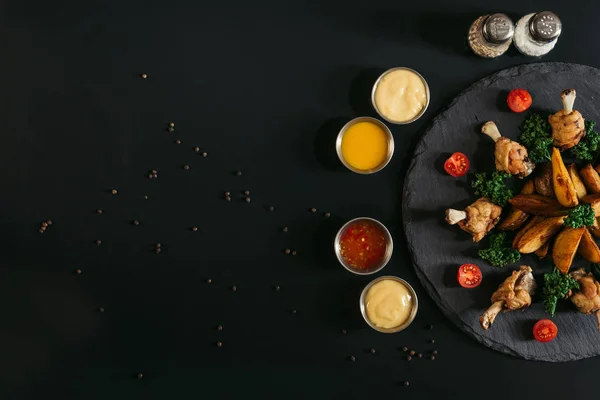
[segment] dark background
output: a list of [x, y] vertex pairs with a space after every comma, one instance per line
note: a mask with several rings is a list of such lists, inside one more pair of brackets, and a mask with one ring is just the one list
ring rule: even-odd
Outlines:
[[[403, 240], [400, 203], [404, 174], [415, 145], [428, 123], [455, 95], [476, 80], [501, 69], [536, 60], [519, 55], [514, 48], [497, 60], [482, 60], [466, 51], [465, 40], [470, 23], [481, 14], [503, 11], [516, 20], [526, 13], [550, 9], [562, 18], [565, 29], [554, 51], [542, 59], [600, 66], [595, 28], [600, 5], [535, 1], [536, 6], [513, 0], [488, 6], [479, 1], [301, 1], [92, 1], [0, 0], [0, 156], [2, 183], [0, 199], [0, 395], [3, 399], [212, 398], [362, 398], [370, 395], [412, 398], [500, 398], [532, 395], [548, 398], [593, 394], [600, 359], [561, 364], [526, 362], [485, 349], [449, 323], [423, 291], [414, 274]], [[395, 157], [383, 173], [362, 177], [344, 170], [332, 159], [331, 134], [347, 119], [370, 112], [366, 94], [372, 76], [392, 66], [410, 66], [425, 76], [431, 88], [431, 103], [424, 117], [411, 125], [391, 127], [396, 139]], [[374, 277], [354, 277], [334, 261], [331, 246], [333, 234], [347, 219], [363, 215], [380, 219], [391, 229], [396, 245], [391, 263], [381, 272], [406, 278], [420, 294], [420, 312], [409, 330], [393, 335], [378, 334], [363, 322], [358, 306], [359, 291]], [[438, 350], [437, 360], [404, 360], [402, 345], [426, 353]], [[44, 235], [38, 233], [40, 223], [49, 218], [54, 222]], [[243, 202], [242, 190], [251, 190], [252, 203]], [[146, 178], [150, 169], [159, 169], [157, 181]], [[196, 145], [210, 154], [205, 159], [192, 150]], [[284, 255], [284, 248], [297, 249], [298, 256]], [[232, 191], [232, 202], [223, 201], [224, 191]], [[176, 123], [175, 132], [165, 132], [169, 121]], [[156, 242], [162, 243], [162, 254], [153, 253]]]

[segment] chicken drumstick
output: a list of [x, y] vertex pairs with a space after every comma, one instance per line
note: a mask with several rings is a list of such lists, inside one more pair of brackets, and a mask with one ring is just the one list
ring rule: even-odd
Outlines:
[[487, 121], [482, 127], [481, 131], [495, 141], [495, 163], [497, 171], [503, 171], [513, 175], [517, 175], [520, 179], [530, 175], [536, 165], [529, 160], [527, 150], [524, 146], [501, 135], [496, 125], [493, 121]]
[[466, 207], [464, 211], [449, 209], [446, 210], [446, 220], [450, 225], [458, 224], [461, 229], [473, 235], [473, 242], [478, 242], [499, 222], [502, 209], [501, 207], [493, 203], [488, 199], [483, 197]]
[[532, 274], [532, 269], [528, 266], [522, 265], [519, 270], [515, 270], [498, 288], [493, 294], [491, 298], [492, 306], [483, 313], [480, 318], [480, 323], [483, 329], [487, 330], [493, 323], [498, 313], [505, 308], [508, 311], [522, 309], [527, 307], [531, 304], [536, 285], [535, 280]]
[[586, 314], [594, 313], [598, 320], [598, 327], [600, 332], [600, 283], [597, 281], [592, 273], [586, 273], [584, 269], [582, 268], [569, 273], [579, 284], [579, 290], [571, 291], [568, 296], [579, 312]]
[[548, 120], [552, 130], [553, 145], [561, 150], [566, 150], [578, 144], [581, 139], [585, 134], [585, 122], [583, 117], [577, 110], [573, 110], [573, 105], [576, 97], [576, 93], [575, 89], [567, 89], [560, 94], [564, 109], [548, 117]]

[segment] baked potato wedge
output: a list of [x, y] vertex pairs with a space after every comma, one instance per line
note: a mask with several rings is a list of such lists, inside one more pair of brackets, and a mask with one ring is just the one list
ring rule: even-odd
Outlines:
[[600, 217], [600, 193], [596, 193], [598, 194], [594, 194], [588, 195], [582, 198], [582, 202], [590, 204], [592, 208], [594, 211], [596, 217]]
[[570, 178], [573, 183], [578, 199], [580, 199], [587, 195], [587, 191], [585, 186], [578, 172], [576, 165], [572, 163], [567, 167], [569, 174]]
[[575, 255], [576, 254], [582, 237], [587, 228], [583, 227], [578, 228], [565, 228], [558, 234], [554, 243], [552, 254], [555, 266], [564, 274], [568, 273]]
[[544, 244], [544, 245], [534, 252], [539, 258], [540, 260], [544, 258], [545, 258], [548, 253], [550, 246], [550, 241], [549, 241]]
[[581, 178], [589, 193], [593, 194], [600, 193], [600, 176], [597, 171], [593, 168], [591, 164], [588, 164], [580, 169], [579, 173]]
[[[565, 217], [559, 216], [561, 217], [550, 217], [534, 225], [524, 233], [518, 242], [517, 249], [520, 252], [524, 254], [529, 254], [534, 252], [537, 250], [550, 240], [563, 226]], [[556, 243], [555, 248], [556, 250]]]
[[600, 263], [600, 249], [596, 243], [592, 235], [588, 229], [586, 229], [582, 236], [581, 240], [579, 244], [578, 253], [584, 258], [589, 261], [593, 263]]
[[552, 151], [552, 172], [554, 192], [557, 200], [560, 204], [566, 207], [573, 207], [578, 205], [579, 203], [576, 190], [566, 167], [563, 161], [559, 149], [553, 146]]
[[594, 225], [589, 227], [588, 228], [592, 235], [598, 238], [600, 238], [600, 225], [598, 221], [600, 217], [596, 217], [596, 219]]
[[553, 184], [552, 179], [552, 165], [549, 161], [548, 163], [538, 164], [535, 170], [534, 184], [536, 192], [541, 195], [550, 197], [554, 198], [555, 197]]
[[560, 216], [566, 216], [568, 213], [568, 209], [560, 204], [554, 199], [549, 197], [536, 194], [519, 194], [508, 200], [511, 205], [528, 214], [551, 217]]
[[[503, 219], [497, 226], [498, 229], [504, 231], [514, 231], [522, 227], [530, 215], [518, 209], [513, 206], [506, 215]], [[528, 180], [524, 185], [521, 191], [522, 194], [533, 194], [535, 191], [534, 183], [532, 180]]]
[[516, 249], [518, 248], [518, 244], [523, 235], [530, 229], [537, 224], [546, 219], [546, 217], [540, 216], [533, 216], [517, 233], [514, 238], [512, 243], [512, 247]]

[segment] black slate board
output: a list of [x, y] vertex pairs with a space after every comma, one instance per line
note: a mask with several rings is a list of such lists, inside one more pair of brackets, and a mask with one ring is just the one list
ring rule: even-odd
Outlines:
[[[529, 113], [516, 114], [509, 111], [505, 102], [508, 91], [518, 87], [527, 89], [534, 99], [532, 111], [540, 112], [543, 116], [562, 108], [559, 93], [566, 88], [574, 88], [578, 91], [575, 107], [586, 118], [598, 121], [600, 112], [596, 110], [600, 94], [600, 70], [586, 66], [562, 63], [535, 63], [507, 69], [479, 81], [455, 98], [446, 110], [436, 117], [418, 145], [406, 177], [403, 200], [403, 217], [407, 243], [412, 255], [417, 275], [428, 292], [445, 314], [460, 328], [481, 343], [495, 350], [526, 359], [557, 362], [582, 359], [600, 354], [600, 337], [595, 316], [576, 313], [568, 301], [559, 305], [554, 320], [559, 329], [559, 336], [551, 343], [538, 343], [532, 337], [532, 328], [537, 319], [548, 318], [538, 297], [528, 310], [501, 313], [487, 332], [479, 326], [479, 316], [490, 304], [490, 296], [502, 281], [521, 264], [532, 265], [540, 293], [544, 273], [552, 269], [551, 260], [540, 261], [534, 256], [524, 256], [518, 264], [501, 269], [493, 268], [476, 257], [477, 248], [487, 245], [487, 239], [475, 245], [468, 234], [444, 223], [444, 210], [450, 207], [462, 208], [476, 199], [469, 186], [472, 172], [493, 171], [493, 142], [479, 131], [485, 121], [494, 120], [504, 136], [516, 139], [519, 133], [518, 127]], [[474, 263], [480, 266], [485, 278], [478, 288], [469, 290], [463, 289], [456, 283], [457, 266], [464, 263]], [[451, 178], [443, 172], [443, 161], [454, 151], [464, 152], [471, 159], [471, 170], [467, 177]], [[576, 259], [573, 267], [590, 266], [585, 260]], [[516, 191], [522, 183], [513, 178]]]

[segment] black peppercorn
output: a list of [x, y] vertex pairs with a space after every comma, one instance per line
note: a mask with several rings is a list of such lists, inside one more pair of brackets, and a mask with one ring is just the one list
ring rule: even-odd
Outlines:
[[275, 286], [275, 289], [274, 287], [275, 291], [280, 291], [280, 286], [276, 285], [278, 286]]
[[409, 352], [410, 356], [413, 356], [417, 353], [413, 350], [412, 350]]
[[173, 128], [175, 125], [173, 122], [170, 122], [169, 125], [169, 127]]
[[353, 356], [351, 356], [350, 359], [350, 361], [355, 362], [356, 360], [357, 359]]
[[222, 325], [218, 325], [217, 328], [217, 330], [222, 331], [223, 330], [223, 326]]
[[311, 212], [314, 213], [318, 210], [317, 209], [313, 207], [313, 208], [310, 209]]
[[228, 191], [227, 190], [224, 194], [224, 196], [228, 197], [229, 196], [232, 194]]
[[99, 247], [102, 243], [102, 241], [100, 240], [96, 240], [96, 243]]
[[76, 272], [77, 275], [81, 275], [82, 274], [82, 270], [81, 269], [77, 269]]
[[133, 224], [137, 226], [141, 224], [140, 223], [138, 220], [134, 220], [133, 223]]
[[341, 332], [344, 336], [345, 335], [347, 334], [347, 331], [344, 329], [342, 329]]
[[370, 349], [371, 354], [375, 354], [376, 352], [377, 351], [373, 348]]
[[406, 360], [407, 358], [407, 361], [411, 361], [412, 360], [412, 356], [408, 355], [410, 356], [407, 356]]
[[432, 340], [431, 338], [430, 343], [435, 344], [435, 340], [433, 338]]
[[242, 172], [241, 171], [237, 171], [236, 174], [237, 176], [241, 176], [242, 174]]
[[403, 385], [405, 386], [409, 386], [410, 384], [410, 382], [408, 381], [404, 381]]
[[296, 314], [297, 312], [298, 311], [294, 309], [293, 311], [292, 309], [292, 314]]
[[97, 310], [101, 313], [104, 313], [105, 309], [101, 307]]
[[281, 230], [285, 233], [289, 232], [288, 231], [288, 227], [285, 227]]
[[285, 254], [288, 254], [288, 256], [291, 252], [291, 250], [289, 249], [285, 249]]
[[438, 351], [437, 350], [433, 350], [432, 353], [433, 355], [437, 355], [438, 353]]
[[431, 330], [434, 328], [434, 325], [430, 324], [429, 326], [428, 324], [428, 329]]
[[99, 209], [97, 211], [98, 214], [102, 214], [103, 212], [103, 210]]
[[291, 253], [293, 256], [297, 255], [297, 251], [293, 250], [295, 251], [291, 251], [293, 252]]
[[156, 242], [155, 247], [160, 248], [161, 248], [161, 243], [157, 243]]
[[404, 350], [404, 352], [408, 351], [408, 349], [405, 345], [402, 349], [403, 352]]
[[417, 356], [418, 358], [422, 358], [423, 356], [423, 354], [422, 353], [418, 353]]
[[248, 190], [246, 190], [242, 193], [244, 193], [244, 195], [249, 196], [250, 195], [250, 191]]
[[226, 196], [225, 199], [227, 201], [231, 201], [231, 197], [230, 196]]
[[194, 151], [197, 152], [201, 151], [200, 150], [199, 147], [194, 147]]
[[48, 225], [52, 225], [53, 221], [52, 223], [52, 220], [48, 220], [46, 221]]
[[246, 197], [245, 200], [245, 202], [250, 203], [251, 202], [251, 198], [250, 197]]
[[146, 79], [148, 77], [147, 74], [143, 73], [142, 75], [141, 73], [141, 78], [144, 79]]
[[194, 226], [192, 229], [193, 232], [197, 232], [198, 230], [198, 228]]
[[170, 127], [166, 130], [171, 133], [174, 132], [175, 129], [172, 127]]
[[182, 143], [181, 140], [175, 140], [175, 143], [178, 145]]
[[152, 172], [151, 170], [152, 174], [156, 175], [158, 171], [156, 170], [152, 170]]
[[47, 222], [42, 222], [41, 226], [42, 224], [42, 227], [47, 227], [48, 226]]
[[189, 170], [190, 168], [190, 166], [186, 164], [186, 165], [183, 166], [184, 171], [185, 170]]
[[232, 286], [231, 289], [231, 290], [235, 292], [237, 290], [236, 286]]
[[268, 210], [272, 212], [273, 210], [274, 212], [275, 208], [274, 206], [270, 206], [269, 205]]
[[324, 215], [325, 218], [328, 218], [332, 215], [328, 212], [326, 212]]
[[208, 155], [208, 153], [206, 152], [202, 152], [202, 157], [207, 157]]
[[43, 234], [45, 232], [44, 229], [39, 229], [39, 233]]
[[139, 373], [136, 375], [137, 379], [142, 379], [143, 378], [143, 374], [141, 373]]
[[223, 346], [223, 343], [219, 341], [216, 343], [217, 347], [219, 347], [219, 348]]
[[430, 358], [432, 361], [435, 360], [436, 357], [433, 355], [431, 355]]
[[156, 248], [155, 251], [156, 255], [157, 254], [161, 253], [161, 248]]
[[212, 282], [212, 278], [211, 280], [210, 278], [205, 281], [210, 284]]
[[112, 189], [111, 192], [114, 196], [115, 195], [118, 193], [116, 189]]

